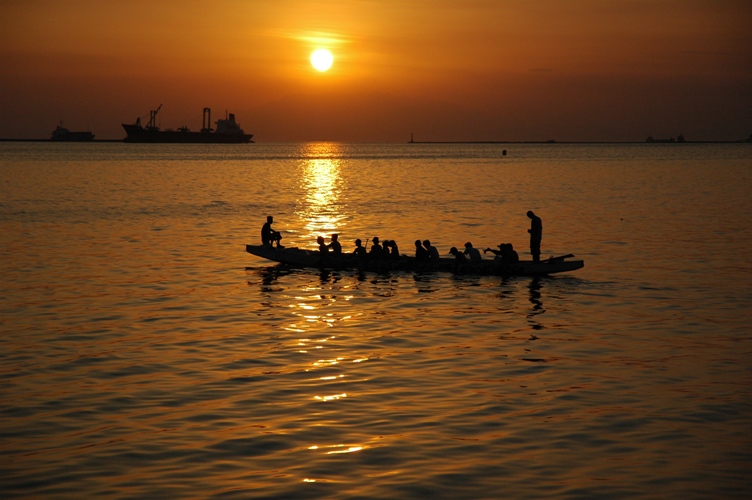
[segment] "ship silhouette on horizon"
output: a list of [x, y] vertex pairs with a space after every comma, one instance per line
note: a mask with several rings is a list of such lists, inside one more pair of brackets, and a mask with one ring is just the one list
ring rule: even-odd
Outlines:
[[203, 108], [202, 130], [195, 132], [184, 126], [175, 130], [169, 129], [161, 130], [156, 123], [156, 118], [162, 104], [155, 110], [150, 111], [150, 119], [146, 126], [141, 125], [140, 117], [132, 124], [121, 124], [127, 135], [123, 142], [142, 143], [250, 143], [253, 134], [246, 134], [235, 120], [235, 114], [229, 113], [225, 119], [216, 120], [217, 130], [211, 128], [211, 108]]
[[63, 121], [61, 120], [59, 124], [51, 134], [50, 140], [54, 141], [73, 142], [84, 142], [93, 141], [94, 137], [95, 137], [93, 133], [89, 131], [71, 131], [63, 126]]

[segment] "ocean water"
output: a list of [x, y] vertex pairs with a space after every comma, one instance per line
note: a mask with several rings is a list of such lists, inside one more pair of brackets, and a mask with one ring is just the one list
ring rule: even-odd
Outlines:
[[[4, 498], [701, 498], [746, 498], [752, 490], [752, 148], [749, 144], [583, 145], [549, 144], [333, 144], [172, 145], [0, 143], [0, 495]], [[527, 259], [527, 211], [532, 209], [544, 220], [543, 256], [572, 253], [586, 262], [583, 270], [548, 278], [473, 277], [436, 273], [365, 274], [282, 268], [244, 252], [246, 243], [259, 243], [261, 224], [272, 214], [285, 245], [314, 248], [316, 236], [338, 232], [347, 251], [355, 238], [395, 239], [406, 254], [415, 239], [430, 239], [443, 253], [470, 240], [479, 249], [509, 241]]]

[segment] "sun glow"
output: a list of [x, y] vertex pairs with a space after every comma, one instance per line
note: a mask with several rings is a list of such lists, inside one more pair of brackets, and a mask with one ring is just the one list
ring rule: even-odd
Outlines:
[[318, 49], [311, 54], [310, 59], [312, 66], [317, 70], [321, 72], [325, 72], [332, 66], [333, 60], [333, 56], [329, 50], [323, 49]]

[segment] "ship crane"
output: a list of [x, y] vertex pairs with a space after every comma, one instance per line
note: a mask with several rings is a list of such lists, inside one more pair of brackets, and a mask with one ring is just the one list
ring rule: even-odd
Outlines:
[[162, 104], [160, 104], [158, 108], [155, 110], [150, 111], [150, 119], [146, 127], [148, 129], [156, 129], [158, 128], [156, 124], [156, 117], [158, 113], [162, 106]]

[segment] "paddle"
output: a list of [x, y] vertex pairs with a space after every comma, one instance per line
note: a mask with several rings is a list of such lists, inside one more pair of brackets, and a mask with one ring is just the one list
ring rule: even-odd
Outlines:
[[554, 257], [553, 256], [548, 259], [544, 260], [547, 262], [551, 262], [561, 260], [565, 260], [563, 259], [574, 257], [574, 254], [567, 254], [565, 255]]

